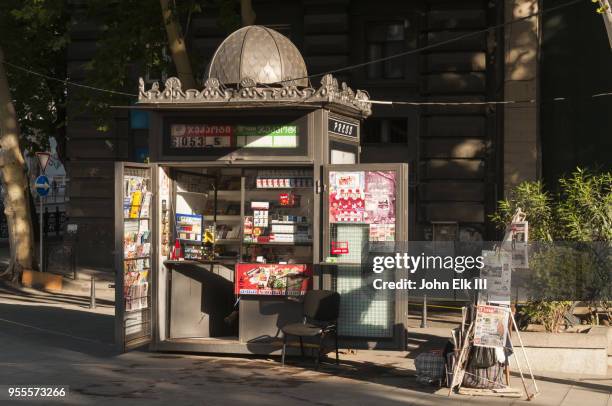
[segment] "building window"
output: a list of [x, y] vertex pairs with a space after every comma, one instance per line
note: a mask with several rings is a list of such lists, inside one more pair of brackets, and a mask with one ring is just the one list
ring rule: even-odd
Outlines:
[[[366, 59], [367, 61], [383, 58], [403, 52], [406, 48], [406, 31], [408, 24], [407, 20], [379, 23], [368, 23], [366, 31]], [[382, 62], [371, 64], [366, 67], [367, 79], [402, 79], [405, 75], [405, 63], [406, 59], [402, 57], [398, 57]]]
[[265, 24], [264, 26], [268, 28], [272, 29], [280, 33], [285, 36], [291, 40], [293, 40], [292, 35], [292, 28], [290, 24]]
[[408, 139], [407, 120], [403, 119], [379, 119], [374, 118], [365, 120], [362, 133], [363, 143], [407, 143]]

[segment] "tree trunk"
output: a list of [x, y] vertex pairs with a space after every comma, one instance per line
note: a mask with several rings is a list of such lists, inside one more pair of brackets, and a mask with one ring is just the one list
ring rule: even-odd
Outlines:
[[252, 6], [252, 0], [240, 0], [241, 10], [241, 16], [242, 26], [248, 26], [254, 24], [256, 19], [256, 14]]
[[183, 86], [183, 89], [191, 89], [196, 88], [196, 83], [193, 74], [185, 43], [178, 20], [173, 14], [172, 10], [169, 5], [169, 0], [160, 0], [162, 16], [166, 30], [170, 52], [177, 71], [177, 74]]
[[604, 20], [604, 24], [606, 28], [607, 33], [611, 49], [612, 49], [612, 2], [609, 0], [599, 0], [599, 4], [602, 11], [602, 16]]
[[[16, 113], [12, 102], [4, 65], [0, 62], [0, 176], [3, 188], [2, 196], [7, 220], [10, 250], [10, 260], [8, 268], [0, 273], [1, 278], [19, 283], [22, 271], [32, 269], [34, 261], [34, 243], [28, 189], [29, 185], [24, 158], [19, 145], [19, 128]], [[0, 60], [4, 60], [4, 55], [0, 46]]]

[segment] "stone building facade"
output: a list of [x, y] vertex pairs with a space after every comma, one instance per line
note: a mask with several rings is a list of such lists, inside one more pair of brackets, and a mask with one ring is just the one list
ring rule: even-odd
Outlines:
[[[450, 0], [380, 1], [374, 6], [370, 0], [253, 0], [258, 24], [271, 27], [290, 38], [301, 51], [310, 74], [322, 73], [399, 53], [407, 55], [373, 65], [338, 72], [334, 75], [356, 88], [368, 90], [371, 100], [477, 102], [511, 99], [533, 99], [538, 98], [540, 18], [534, 18], [504, 27], [504, 22], [537, 12], [540, 0]], [[452, 239], [494, 239], [498, 233], [487, 220], [507, 188], [523, 180], [537, 179], [542, 169], [539, 142], [538, 102], [517, 105], [373, 105], [373, 114], [362, 126], [362, 162], [406, 162], [410, 164], [410, 239], [417, 240], [437, 238]], [[80, 225], [82, 264], [110, 266], [113, 234], [113, 163], [120, 160], [139, 161], [146, 153], [148, 134], [145, 120], [125, 111], [119, 112], [111, 133], [99, 133], [91, 117], [74, 109], [68, 128], [68, 170], [71, 181], [70, 219]], [[213, 12], [191, 21], [187, 46], [197, 55], [208, 60], [227, 34], [220, 29]], [[77, 81], [83, 79], [83, 64], [93, 58], [98, 31], [86, 24], [77, 24], [73, 32], [68, 54], [70, 77]], [[460, 40], [433, 46], [459, 36]], [[134, 92], [139, 84], [134, 76]], [[410, 52], [425, 47], [421, 52]]]

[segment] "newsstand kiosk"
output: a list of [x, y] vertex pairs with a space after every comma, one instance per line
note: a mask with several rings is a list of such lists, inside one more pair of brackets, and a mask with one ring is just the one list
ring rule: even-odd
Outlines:
[[[330, 74], [323, 77], [319, 89], [309, 87], [304, 63], [295, 46], [285, 37], [267, 28], [252, 26], [233, 32], [215, 52], [203, 90], [183, 89], [178, 78], [167, 79], [163, 90], [156, 83], [147, 91], [141, 79], [137, 108], [150, 112], [150, 163], [116, 163], [116, 341], [123, 351], [148, 344], [151, 350], [249, 354], [281, 353], [282, 325], [302, 319], [301, 297], [309, 289], [334, 289], [341, 293], [340, 340], [351, 347], [404, 348], [407, 294], [400, 290], [385, 298], [374, 298], [358, 293], [368, 282], [363, 258], [372, 242], [407, 241], [408, 201], [408, 169], [406, 164], [359, 164], [360, 122], [371, 113], [367, 94], [339, 84]], [[264, 69], [244, 59], [260, 60], [262, 52], [274, 52], [264, 57], [282, 67], [277, 79], [299, 78], [274, 86], [257, 75]], [[235, 41], [243, 41], [243, 51], [235, 60], [226, 56]], [[241, 66], [240, 70], [223, 64], [229, 60]], [[274, 40], [275, 48], [260, 45]]]

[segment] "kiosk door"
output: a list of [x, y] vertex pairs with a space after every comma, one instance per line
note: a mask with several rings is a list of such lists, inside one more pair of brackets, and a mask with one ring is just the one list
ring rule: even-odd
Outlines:
[[155, 184], [154, 177], [156, 165], [117, 162], [115, 166], [115, 269], [116, 273], [115, 298], [115, 343], [122, 352], [151, 343], [153, 322], [152, 305], [152, 275], [155, 246], [154, 242]]
[[405, 248], [408, 237], [408, 164], [344, 164], [340, 165], [328, 165], [324, 167], [323, 230], [322, 256], [325, 264], [334, 264], [321, 268], [331, 270], [331, 274], [323, 277], [323, 288], [335, 290], [341, 294], [341, 306], [339, 322], [339, 332], [342, 337], [364, 341], [369, 347], [373, 341], [379, 349], [383, 347], [403, 349], [405, 345], [405, 325], [407, 309], [407, 295], [405, 291], [380, 291], [372, 288], [373, 277], [382, 277], [386, 280], [400, 280], [403, 276], [397, 270], [388, 272], [384, 275], [373, 274], [372, 269], [368, 269], [370, 258], [375, 255], [390, 255]]

